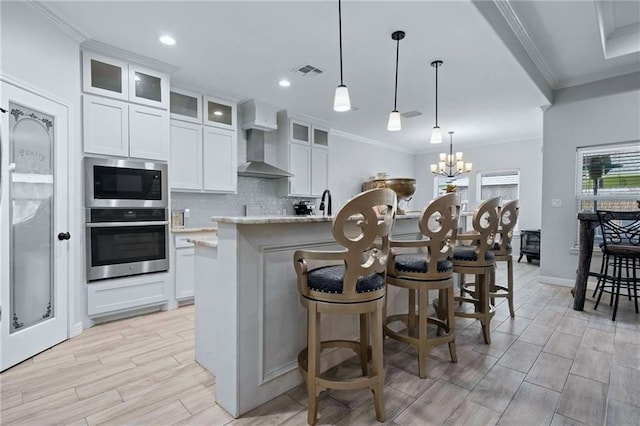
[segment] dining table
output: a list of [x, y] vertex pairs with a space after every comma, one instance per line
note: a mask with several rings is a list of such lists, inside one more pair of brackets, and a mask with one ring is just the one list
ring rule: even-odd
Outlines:
[[579, 212], [578, 219], [580, 224], [579, 229], [579, 255], [575, 286], [572, 292], [574, 296], [574, 302], [573, 309], [579, 311], [583, 311], [585, 301], [589, 274], [595, 236], [595, 229], [599, 226], [598, 215], [594, 212]]

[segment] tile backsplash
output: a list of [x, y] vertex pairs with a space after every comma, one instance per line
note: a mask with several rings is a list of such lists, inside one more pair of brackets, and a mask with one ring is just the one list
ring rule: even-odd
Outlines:
[[262, 212], [264, 216], [273, 216], [294, 215], [293, 203], [307, 198], [293, 197], [281, 197], [277, 195], [280, 182], [276, 179], [269, 179], [238, 176], [237, 194], [221, 194], [171, 192], [171, 210], [178, 210], [189, 209], [190, 213], [189, 218], [185, 218], [185, 227], [211, 226], [211, 216], [245, 216], [245, 205], [255, 205], [262, 206]]

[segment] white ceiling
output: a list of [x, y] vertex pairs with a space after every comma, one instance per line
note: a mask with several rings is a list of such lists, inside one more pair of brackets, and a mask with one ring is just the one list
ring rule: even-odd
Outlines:
[[[440, 151], [443, 147], [430, 145], [428, 141], [434, 122], [435, 71], [429, 64], [435, 58], [445, 62], [439, 70], [439, 123], [444, 132], [454, 129], [456, 147], [542, 137], [542, 113], [539, 107], [550, 103], [473, 3], [468, 1], [343, 1], [344, 78], [357, 111], [338, 113], [331, 109], [334, 90], [339, 81], [337, 1], [236, 1], [129, 2], [63, 1], [44, 2], [46, 6], [68, 24], [85, 33], [88, 38], [174, 65], [178, 70], [172, 74], [172, 84], [219, 93], [232, 94], [242, 99], [254, 98], [330, 122], [335, 129], [384, 142], [415, 152]], [[595, 3], [591, 0], [562, 2], [510, 2], [547, 68], [551, 89], [563, 82], [581, 82], [601, 75], [640, 70], [640, 54], [636, 53], [608, 60], [604, 59]], [[401, 132], [386, 132], [386, 121], [393, 104], [395, 43], [390, 36], [394, 30], [404, 30], [408, 36], [400, 42], [398, 109], [402, 112], [417, 110], [424, 115], [404, 120]], [[310, 78], [293, 75], [290, 70], [307, 63], [325, 70], [322, 75]], [[177, 45], [170, 47], [161, 45], [157, 39], [164, 32], [176, 37]], [[611, 18], [616, 25], [633, 25], [634, 19], [623, 13]], [[284, 76], [292, 81], [291, 87], [284, 89], [276, 84]]]

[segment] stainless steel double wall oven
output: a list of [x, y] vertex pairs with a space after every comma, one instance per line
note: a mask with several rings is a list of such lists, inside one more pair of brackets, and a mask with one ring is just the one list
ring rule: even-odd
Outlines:
[[97, 158], [86, 157], [85, 162], [85, 196], [86, 218], [87, 276], [88, 281], [169, 270], [168, 174], [166, 164], [143, 161]]

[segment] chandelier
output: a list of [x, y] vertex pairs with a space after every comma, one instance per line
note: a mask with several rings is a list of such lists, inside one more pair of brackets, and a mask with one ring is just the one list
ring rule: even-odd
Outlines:
[[450, 139], [450, 146], [449, 153], [439, 153], [439, 162], [436, 164], [431, 164], [431, 173], [444, 176], [451, 180], [455, 177], [461, 174], [470, 172], [472, 169], [472, 163], [469, 162], [465, 163], [463, 159], [463, 152], [456, 152], [454, 157], [452, 146], [452, 139], [453, 131], [449, 131]]

